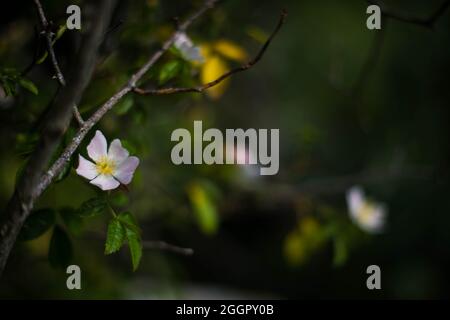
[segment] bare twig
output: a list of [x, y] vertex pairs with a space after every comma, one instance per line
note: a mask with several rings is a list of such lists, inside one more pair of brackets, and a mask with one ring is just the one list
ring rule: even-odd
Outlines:
[[77, 121], [80, 126], [83, 126], [84, 125], [84, 121], [79, 111], [77, 106], [75, 104], [73, 107], [73, 111], [74, 117]]
[[273, 39], [276, 35], [284, 23], [287, 15], [286, 11], [283, 10], [280, 17], [279, 21], [274, 30], [255, 57], [244, 65], [235, 68], [227, 72], [220, 76], [216, 79], [212, 81], [202, 85], [194, 87], [178, 88], [174, 87], [172, 88], [152, 89], [146, 90], [139, 88], [133, 88], [134, 92], [141, 95], [163, 95], [179, 93], [187, 93], [189, 92], [200, 93], [212, 87], [217, 85], [229, 77], [235, 74], [249, 69], [259, 62], [263, 56]]
[[183, 255], [189, 256], [194, 254], [194, 250], [191, 248], [186, 248], [180, 247], [167, 243], [163, 241], [143, 241], [142, 244], [144, 249], [152, 249], [163, 250], [172, 252]]
[[53, 47], [52, 40], [52, 32], [50, 29], [48, 21], [46, 17], [42, 6], [39, 0], [33, 0], [37, 8], [40, 19], [42, 29], [42, 33], [46, 40], [47, 50], [49, 55], [57, 78], [59, 83], [63, 86], [67, 85], [66, 84], [64, 77], [60, 69]]
[[450, 0], [443, 1], [441, 5], [428, 17], [421, 17], [411, 16], [407, 14], [399, 12], [394, 12], [382, 5], [376, 0], [368, 0], [369, 3], [380, 6], [382, 12], [385, 17], [390, 18], [407, 23], [409, 23], [428, 28], [433, 29], [435, 25], [439, 19], [446, 11], [450, 5]]

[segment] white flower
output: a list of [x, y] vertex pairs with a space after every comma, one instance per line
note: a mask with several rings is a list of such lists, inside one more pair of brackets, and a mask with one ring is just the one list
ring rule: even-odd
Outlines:
[[204, 62], [204, 57], [202, 56], [200, 48], [194, 45], [190, 38], [183, 32], [179, 32], [176, 36], [174, 43], [175, 48], [179, 50], [184, 59], [188, 61], [201, 63]]
[[246, 146], [243, 146], [239, 144], [233, 148], [226, 149], [226, 154], [228, 158], [234, 159], [234, 163], [238, 165], [240, 169], [240, 171], [244, 174], [243, 178], [259, 178], [259, 167], [260, 167], [257, 163], [257, 154], [256, 154]]
[[349, 212], [351, 219], [362, 229], [367, 232], [372, 233], [377, 233], [382, 231], [384, 227], [387, 213], [387, 210], [383, 204], [373, 202], [365, 198], [364, 192], [360, 186], [354, 186], [348, 190], [346, 195]]
[[107, 151], [107, 142], [101, 131], [97, 130], [95, 135], [87, 147], [88, 156], [96, 163], [92, 162], [79, 155], [79, 164], [76, 170], [77, 174], [89, 180], [91, 184], [97, 186], [103, 190], [111, 190], [117, 188], [121, 183], [126, 185], [131, 182], [134, 172], [139, 163], [139, 159], [134, 156], [129, 157], [129, 152], [123, 148], [119, 139], [113, 140]]

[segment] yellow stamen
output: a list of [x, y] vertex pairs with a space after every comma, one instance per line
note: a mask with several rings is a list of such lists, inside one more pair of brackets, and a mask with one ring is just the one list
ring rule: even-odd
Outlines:
[[366, 202], [362, 204], [362, 206], [359, 211], [359, 219], [364, 223], [368, 223], [372, 220], [373, 216], [374, 208], [372, 204], [368, 202]]
[[115, 170], [115, 163], [116, 162], [112, 161], [106, 157], [102, 157], [96, 164], [96, 169], [99, 174], [106, 175], [112, 175]]

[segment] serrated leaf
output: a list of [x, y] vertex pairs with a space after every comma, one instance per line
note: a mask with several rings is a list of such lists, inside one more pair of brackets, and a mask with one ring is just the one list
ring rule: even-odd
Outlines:
[[102, 214], [106, 209], [107, 207], [107, 203], [105, 198], [101, 197], [96, 197], [98, 198], [92, 198], [84, 202], [77, 211], [77, 214], [83, 217], [90, 217]]
[[55, 214], [54, 210], [50, 209], [42, 209], [33, 211], [25, 222], [23, 226], [19, 236], [20, 240], [26, 241], [31, 240], [37, 238], [46, 232], [55, 222]]
[[66, 268], [69, 264], [72, 258], [73, 252], [73, 248], [70, 239], [65, 231], [59, 226], [55, 226], [52, 237], [50, 243], [48, 257], [51, 266], [58, 268]]
[[83, 218], [78, 215], [76, 210], [72, 208], [63, 208], [59, 210], [59, 213], [65, 225], [72, 234], [77, 235], [81, 233], [83, 226]]
[[119, 250], [122, 246], [125, 240], [126, 235], [125, 234], [125, 229], [124, 227], [118, 219], [114, 218], [110, 222], [108, 226], [107, 235], [105, 246], [105, 254], [107, 255], [115, 252]]
[[19, 78], [18, 82], [20, 86], [26, 89], [32, 93], [36, 95], [38, 95], [38, 89], [35, 84], [31, 81], [25, 78], [21, 78], [23, 77]]
[[[142, 256], [142, 243], [140, 233], [135, 230], [140, 230], [133, 216], [128, 212], [123, 212], [118, 217], [120, 221], [125, 228], [126, 236], [131, 256], [133, 271], [137, 269], [140, 263]], [[132, 228], [129, 226], [133, 226]]]
[[177, 76], [180, 71], [181, 71], [182, 63], [178, 60], [173, 60], [164, 64], [161, 68], [159, 75], [159, 84], [163, 84]]

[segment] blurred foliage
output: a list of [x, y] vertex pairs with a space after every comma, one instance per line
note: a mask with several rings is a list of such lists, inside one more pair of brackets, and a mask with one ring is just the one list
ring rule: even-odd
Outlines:
[[[189, 61], [173, 47], [144, 78], [141, 86], [151, 88], [205, 84], [233, 67], [246, 62], [256, 53], [272, 29], [283, 6], [289, 11], [288, 21], [258, 65], [207, 91], [206, 95], [190, 94], [167, 96], [126, 96], [98, 125], [109, 141], [118, 137], [126, 149], [142, 161], [130, 186], [107, 194], [76, 175], [77, 155], [39, 201], [33, 214], [27, 219], [0, 285], [0, 298], [132, 298], [191, 297], [201, 291], [206, 298], [218, 292], [219, 297], [226, 297], [226, 288], [234, 288], [233, 297], [344, 298], [433, 298], [450, 296], [448, 287], [450, 204], [448, 200], [449, 150], [448, 73], [450, 69], [449, 12], [442, 16], [434, 31], [393, 20], [389, 21], [381, 50], [358, 93], [354, 91], [376, 35], [365, 28], [366, 1], [285, 1], [284, 5], [271, 1], [246, 2], [227, 0], [196, 22], [186, 34], [204, 55], [204, 63]], [[38, 62], [26, 76], [20, 73], [33, 59], [37, 43], [32, 31], [37, 22], [34, 6], [13, 2], [10, 9], [1, 12], [0, 43], [0, 198], [4, 208], [25, 163], [38, 142], [41, 122], [55, 96], [57, 84], [43, 45], [38, 52]], [[182, 17], [203, 1], [120, 1], [102, 48], [93, 79], [78, 108], [86, 119], [134, 73], [173, 31], [172, 17]], [[280, 128], [280, 173], [275, 177], [262, 177], [252, 174], [252, 166], [175, 166], [170, 162], [171, 132], [177, 128], [191, 129], [194, 120], [202, 120], [204, 128]], [[361, 184], [371, 196], [388, 204], [390, 213], [385, 231], [378, 235], [368, 235], [350, 221], [344, 194], [353, 184]], [[55, 50], [65, 75], [70, 69], [70, 58], [79, 45], [80, 33], [56, 27]], [[441, 1], [403, 1], [389, 2], [391, 9], [421, 17], [433, 11]], [[144, 242], [159, 239], [196, 251], [190, 258], [144, 247]], [[67, 263], [77, 263], [83, 271], [83, 291], [67, 291], [65, 285]], [[367, 265], [379, 264], [382, 271], [382, 292], [369, 292], [365, 286]], [[66, 1], [42, 1], [55, 26], [64, 25]], [[57, 157], [76, 132], [77, 124], [73, 121], [53, 158]], [[89, 1], [78, 1], [89, 18], [93, 11]], [[78, 150], [83, 155], [93, 134], [89, 133]]]

